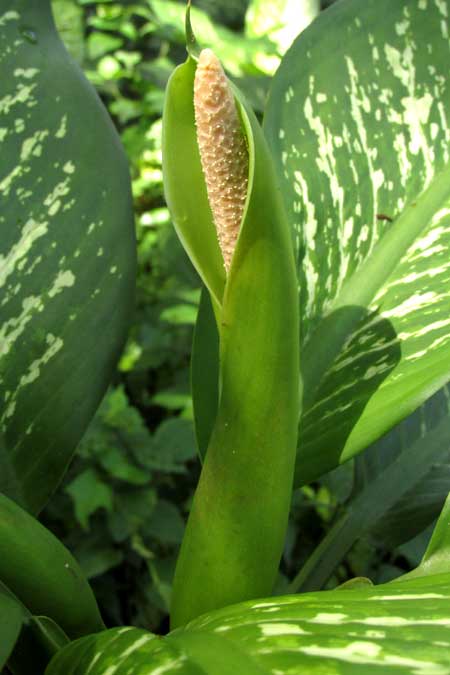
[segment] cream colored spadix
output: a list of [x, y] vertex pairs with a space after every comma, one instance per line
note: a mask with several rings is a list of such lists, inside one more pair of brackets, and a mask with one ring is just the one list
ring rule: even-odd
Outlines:
[[205, 178], [208, 197], [226, 269], [229, 270], [243, 214], [247, 193], [249, 164], [247, 146], [232, 91], [219, 60], [209, 48], [200, 53], [194, 81], [194, 103], [197, 137], [202, 167]]

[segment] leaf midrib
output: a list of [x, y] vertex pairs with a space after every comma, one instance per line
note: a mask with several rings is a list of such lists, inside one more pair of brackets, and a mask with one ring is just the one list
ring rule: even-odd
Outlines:
[[442, 205], [450, 199], [450, 164], [447, 164], [444, 170], [435, 176], [429, 187], [414, 201], [407, 205], [402, 213], [377, 244], [371, 256], [366, 259], [359, 268], [344, 284], [340, 292], [330, 306], [329, 312], [350, 304], [361, 305], [365, 307], [369, 306], [384, 283], [391, 275], [408, 249], [425, 229], [429, 226], [430, 221], [437, 211], [436, 204]]
[[[414, 242], [429, 225], [432, 218], [436, 213], [450, 198], [450, 163], [439, 174], [435, 175], [429, 187], [414, 201], [407, 205], [390, 229], [377, 244], [372, 253], [343, 285], [340, 292], [328, 306], [317, 327], [307, 338], [302, 352], [303, 374], [309, 401], [313, 400], [319, 384], [330, 363], [330, 355], [337, 356], [345, 340], [355, 327], [357, 321], [353, 315], [341, 324], [337, 335], [334, 331], [321, 331], [324, 317], [339, 309], [350, 306], [368, 309], [378, 292], [393, 273], [407, 251]], [[328, 359], [323, 359], [324, 352], [328, 354]], [[322, 348], [317, 349], [318, 340]]]

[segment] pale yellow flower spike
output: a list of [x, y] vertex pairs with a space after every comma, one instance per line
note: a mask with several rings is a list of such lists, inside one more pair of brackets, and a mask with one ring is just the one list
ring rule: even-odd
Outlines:
[[219, 60], [210, 49], [203, 49], [200, 54], [195, 76], [194, 89], [194, 103], [198, 142], [202, 166], [205, 177], [208, 197], [226, 269], [229, 270], [243, 214], [248, 186], [248, 151], [233, 94]]

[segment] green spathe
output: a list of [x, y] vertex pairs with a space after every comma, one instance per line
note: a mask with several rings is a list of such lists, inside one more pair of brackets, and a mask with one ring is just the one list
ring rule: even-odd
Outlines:
[[[236, 248], [223, 292], [223, 264], [208, 202], [196, 144], [192, 99], [195, 62], [191, 58], [176, 70], [169, 83], [166, 98], [164, 124], [164, 168], [168, 202], [181, 238], [212, 296], [220, 338], [220, 398], [218, 411], [178, 562], [173, 591], [172, 624], [177, 626], [210, 609], [270, 593], [276, 576], [283, 545], [291, 496], [299, 404], [297, 291], [290, 235], [272, 167], [271, 158], [260, 127], [238, 92], [234, 90], [249, 149], [249, 192]], [[191, 164], [181, 180], [180, 155]]]

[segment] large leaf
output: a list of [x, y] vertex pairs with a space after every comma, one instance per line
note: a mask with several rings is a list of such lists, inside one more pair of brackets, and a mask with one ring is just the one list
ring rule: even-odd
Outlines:
[[4, 85], [0, 102], [0, 141], [2, 148], [0, 192], [2, 198], [0, 256], [0, 393], [1, 397], [0, 428], [6, 449], [1, 451], [1, 462], [9, 471], [0, 474], [0, 488], [31, 511], [38, 512], [56, 486], [106, 388], [125, 337], [132, 301], [135, 261], [133, 223], [127, 163], [112, 124], [98, 98], [64, 48], [55, 31], [48, 0], [6, 0], [0, 12], [0, 77]]
[[47, 616], [58, 624], [72, 639], [104, 627], [93, 593], [76, 560], [54, 535], [14, 502], [0, 494], [0, 591], [2, 584], [7, 587], [31, 614]]
[[407, 415], [448, 380], [450, 374], [449, 265], [447, 257], [450, 216], [449, 120], [450, 86], [448, 82], [449, 44], [449, 3], [424, 0], [344, 0], [323, 13], [299, 38], [285, 57], [274, 80], [265, 122], [295, 238], [302, 314], [304, 404], [297, 472], [297, 482], [306, 482], [359, 452]]
[[79, 640], [60, 651], [50, 663], [45, 675], [85, 675], [101, 675], [110, 671], [120, 675], [131, 672], [141, 675], [155, 675], [166, 672], [188, 675], [244, 673], [248, 675], [300, 675], [304, 673], [322, 675], [377, 673], [388, 675], [445, 675], [450, 672], [450, 657], [448, 636], [450, 627], [450, 575], [446, 573], [395, 584], [283, 597], [236, 605], [202, 617], [161, 639], [142, 630], [130, 628], [115, 629]]

